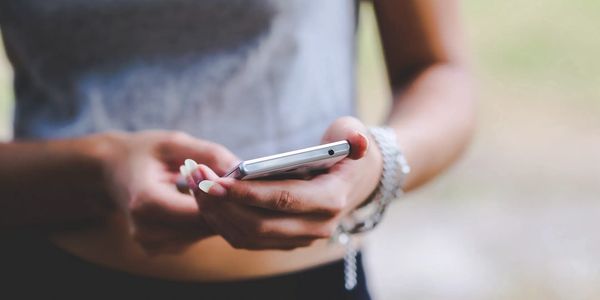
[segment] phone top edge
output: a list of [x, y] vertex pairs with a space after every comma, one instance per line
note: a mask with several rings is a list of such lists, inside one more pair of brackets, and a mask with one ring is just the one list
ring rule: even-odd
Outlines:
[[[264, 163], [270, 163], [283, 162], [278, 165], [280, 168], [282, 164], [286, 160], [292, 157], [304, 156], [303, 160], [298, 160], [291, 164], [287, 163], [286, 167], [291, 167], [301, 165], [306, 161], [318, 159], [345, 157], [350, 153], [350, 145], [347, 139], [335, 142], [296, 150], [258, 158], [239, 162], [236, 166], [226, 173], [225, 177], [231, 177], [241, 179], [243, 179], [248, 176], [256, 177], [263, 173], [270, 172], [277, 167], [266, 167]], [[334, 154], [330, 154], [328, 150], [334, 150]]]
[[[320, 149], [339, 146], [345, 146], [347, 147], [342, 147], [342, 151], [346, 150], [349, 154], [350, 148], [350, 143], [346, 140], [342, 140], [336, 142], [325, 144], [315, 146], [286, 152], [268, 156], [258, 158], [244, 161], [243, 163], [246, 165], [249, 165], [261, 162], [280, 158], [290, 156], [297, 154], [309, 152]], [[344, 154], [342, 153], [338, 155], [337, 151], [333, 157], [336, 157]]]
[[[346, 157], [349, 153], [350, 148], [348, 143], [345, 140], [340, 143], [337, 142], [309, 148], [302, 149], [299, 151], [292, 151], [276, 155], [243, 162], [243, 166], [244, 172], [248, 175], [255, 177], [261, 174], [271, 172], [283, 168], [291, 168], [305, 164], [313, 161], [334, 158]], [[332, 149], [335, 153], [329, 153]]]

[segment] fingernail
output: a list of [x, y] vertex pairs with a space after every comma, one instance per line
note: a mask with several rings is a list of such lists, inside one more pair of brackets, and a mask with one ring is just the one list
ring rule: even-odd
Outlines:
[[187, 178], [189, 174], [187, 171], [187, 170], [186, 166], [182, 165], [180, 167], [180, 174], [185, 178]]
[[362, 132], [357, 130], [356, 133], [361, 136], [367, 140], [368, 140], [368, 137]]
[[227, 192], [225, 188], [219, 184], [213, 181], [209, 180], [203, 180], [198, 184], [198, 188], [209, 195], [216, 196], [220, 197], [225, 196], [226, 192]]
[[370, 145], [370, 140], [368, 136], [362, 132], [358, 132], [359, 135], [363, 137], [366, 143], [365, 148], [366, 149], [368, 149]]
[[188, 169], [188, 172], [192, 172], [193, 171], [197, 168], [198, 165], [194, 160], [190, 159], [186, 159], [184, 162], [185, 167]]
[[184, 162], [186, 170], [187, 170], [187, 176], [191, 176], [195, 183], [202, 179], [201, 173], [200, 173], [198, 169], [198, 165], [194, 160], [190, 159], [186, 159]]

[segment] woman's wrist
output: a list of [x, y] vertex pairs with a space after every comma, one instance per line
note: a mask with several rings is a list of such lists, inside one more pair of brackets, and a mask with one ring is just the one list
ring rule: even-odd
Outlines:
[[82, 178], [83, 184], [89, 186], [91, 191], [98, 191], [98, 197], [93, 197], [89, 198], [89, 206], [96, 212], [98, 217], [102, 217], [118, 206], [117, 193], [115, 189], [114, 169], [124, 162], [124, 157], [128, 152], [126, 141], [130, 138], [130, 133], [116, 132], [108, 132], [91, 135], [80, 140], [75, 140], [73, 164], [82, 164], [77, 168], [80, 172], [90, 175]]
[[399, 148], [395, 132], [391, 128], [385, 127], [372, 127], [369, 130], [372, 141], [370, 148], [372, 153], [377, 153], [379, 157], [379, 163], [371, 166], [378, 166], [379, 176], [375, 177], [377, 181], [376, 187], [372, 191], [369, 197], [359, 206], [350, 213], [342, 222], [340, 230], [347, 233], [354, 233], [366, 231], [372, 229], [380, 222], [387, 207], [393, 200], [399, 198], [402, 193], [402, 186], [406, 177], [411, 170], [402, 152]]
[[99, 175], [99, 183], [103, 185], [109, 185], [113, 181], [112, 176], [114, 176], [112, 171], [126, 153], [127, 151], [126, 142], [130, 135], [129, 133], [115, 131], [96, 134], [88, 136], [80, 140], [74, 141], [75, 144], [74, 151], [79, 158], [86, 163], [83, 165], [88, 165], [94, 169], [93, 172]]
[[357, 209], [369, 203], [372, 195], [377, 191], [383, 171], [383, 155], [374, 138], [371, 134], [367, 134], [369, 144], [367, 152], [364, 158], [365, 167], [357, 175], [363, 178], [367, 182], [362, 187], [363, 190], [360, 195], [360, 204], [353, 209]]

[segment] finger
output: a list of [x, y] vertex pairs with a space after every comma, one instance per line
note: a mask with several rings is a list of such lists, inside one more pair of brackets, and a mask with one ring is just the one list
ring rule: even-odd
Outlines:
[[286, 238], [258, 237], [247, 234], [241, 229], [223, 216], [217, 213], [205, 217], [210, 226], [226, 241], [235, 249], [258, 250], [289, 250], [301, 247], [310, 246], [315, 240], [315, 238], [296, 237]]
[[[197, 166], [198, 179], [202, 179], [200, 180], [188, 181], [188, 184], [190, 184], [190, 187], [194, 193], [195, 196], [202, 198], [203, 195], [206, 195], [199, 188], [204, 185], [208, 182], [213, 182], [220, 178], [215, 172], [206, 165], [201, 164]], [[206, 188], [205, 186], [204, 191], [208, 190], [210, 187]], [[199, 184], [204, 181], [203, 185]]]
[[346, 204], [346, 198], [345, 185], [340, 182], [337, 176], [318, 176], [310, 180], [302, 180], [292, 179], [272, 181], [264, 180], [241, 181], [229, 178], [220, 178], [213, 181], [204, 181], [200, 183], [201, 188], [209, 185], [209, 189], [203, 189], [202, 191], [214, 196], [218, 196], [237, 203], [289, 213], [310, 213], [334, 215], [340, 212]]
[[188, 222], [197, 222], [200, 218], [200, 213], [198, 204], [192, 196], [188, 194], [183, 194], [177, 191], [173, 186], [166, 184], [158, 184], [150, 188], [143, 193], [134, 198], [130, 204], [130, 210], [133, 217], [139, 220], [145, 220], [152, 219], [157, 221], [185, 223]]
[[330, 218], [324, 218], [307, 215], [279, 213], [226, 201], [221, 201], [216, 204], [221, 212], [221, 215], [227, 215], [231, 223], [235, 225], [247, 236], [255, 238], [280, 238], [284, 239], [297, 238], [312, 239], [329, 238], [334, 232], [337, 224]]
[[161, 153], [163, 158], [171, 163], [174, 171], [178, 171], [178, 167], [183, 164], [184, 160], [189, 158], [209, 166], [215, 170], [218, 174], [223, 174], [235, 165], [239, 160], [236, 156], [223, 146], [215, 143], [197, 139], [189, 135], [182, 133], [176, 133], [168, 141], [162, 144], [161, 149]]
[[216, 180], [220, 178], [220, 176], [214, 171], [209, 167], [206, 165], [201, 164], [198, 166], [198, 170], [201, 175], [204, 179], [211, 180]]
[[343, 117], [336, 120], [328, 129], [325, 133], [322, 139], [323, 143], [333, 142], [341, 140], [347, 140], [350, 144], [350, 154], [348, 157], [352, 159], [360, 159], [366, 154], [369, 144], [369, 140], [366, 133], [366, 127], [358, 119], [351, 117]]
[[197, 184], [201, 181], [205, 179], [198, 168], [198, 164], [192, 159], [185, 159], [184, 165], [180, 166], [180, 176], [184, 178], [187, 188], [193, 192], [197, 189]]
[[170, 189], [162, 188], [157, 190], [155, 196], [158, 200], [163, 202], [164, 206], [167, 208], [166, 212], [174, 218], [183, 222], [186, 222], [196, 220], [200, 217], [200, 213], [199, 208], [196, 202], [192, 196], [175, 192]]

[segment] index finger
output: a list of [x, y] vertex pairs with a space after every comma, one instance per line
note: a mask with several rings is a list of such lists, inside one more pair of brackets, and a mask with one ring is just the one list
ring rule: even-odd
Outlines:
[[221, 178], [216, 180], [215, 183], [223, 187], [224, 193], [227, 200], [247, 205], [279, 211], [291, 213], [318, 213], [330, 215], [334, 215], [340, 212], [346, 206], [346, 194], [343, 188], [344, 186], [336, 176], [326, 174], [315, 177], [311, 180], [300, 180], [296, 179], [278, 180], [258, 180], [246, 181], [229, 178]]

